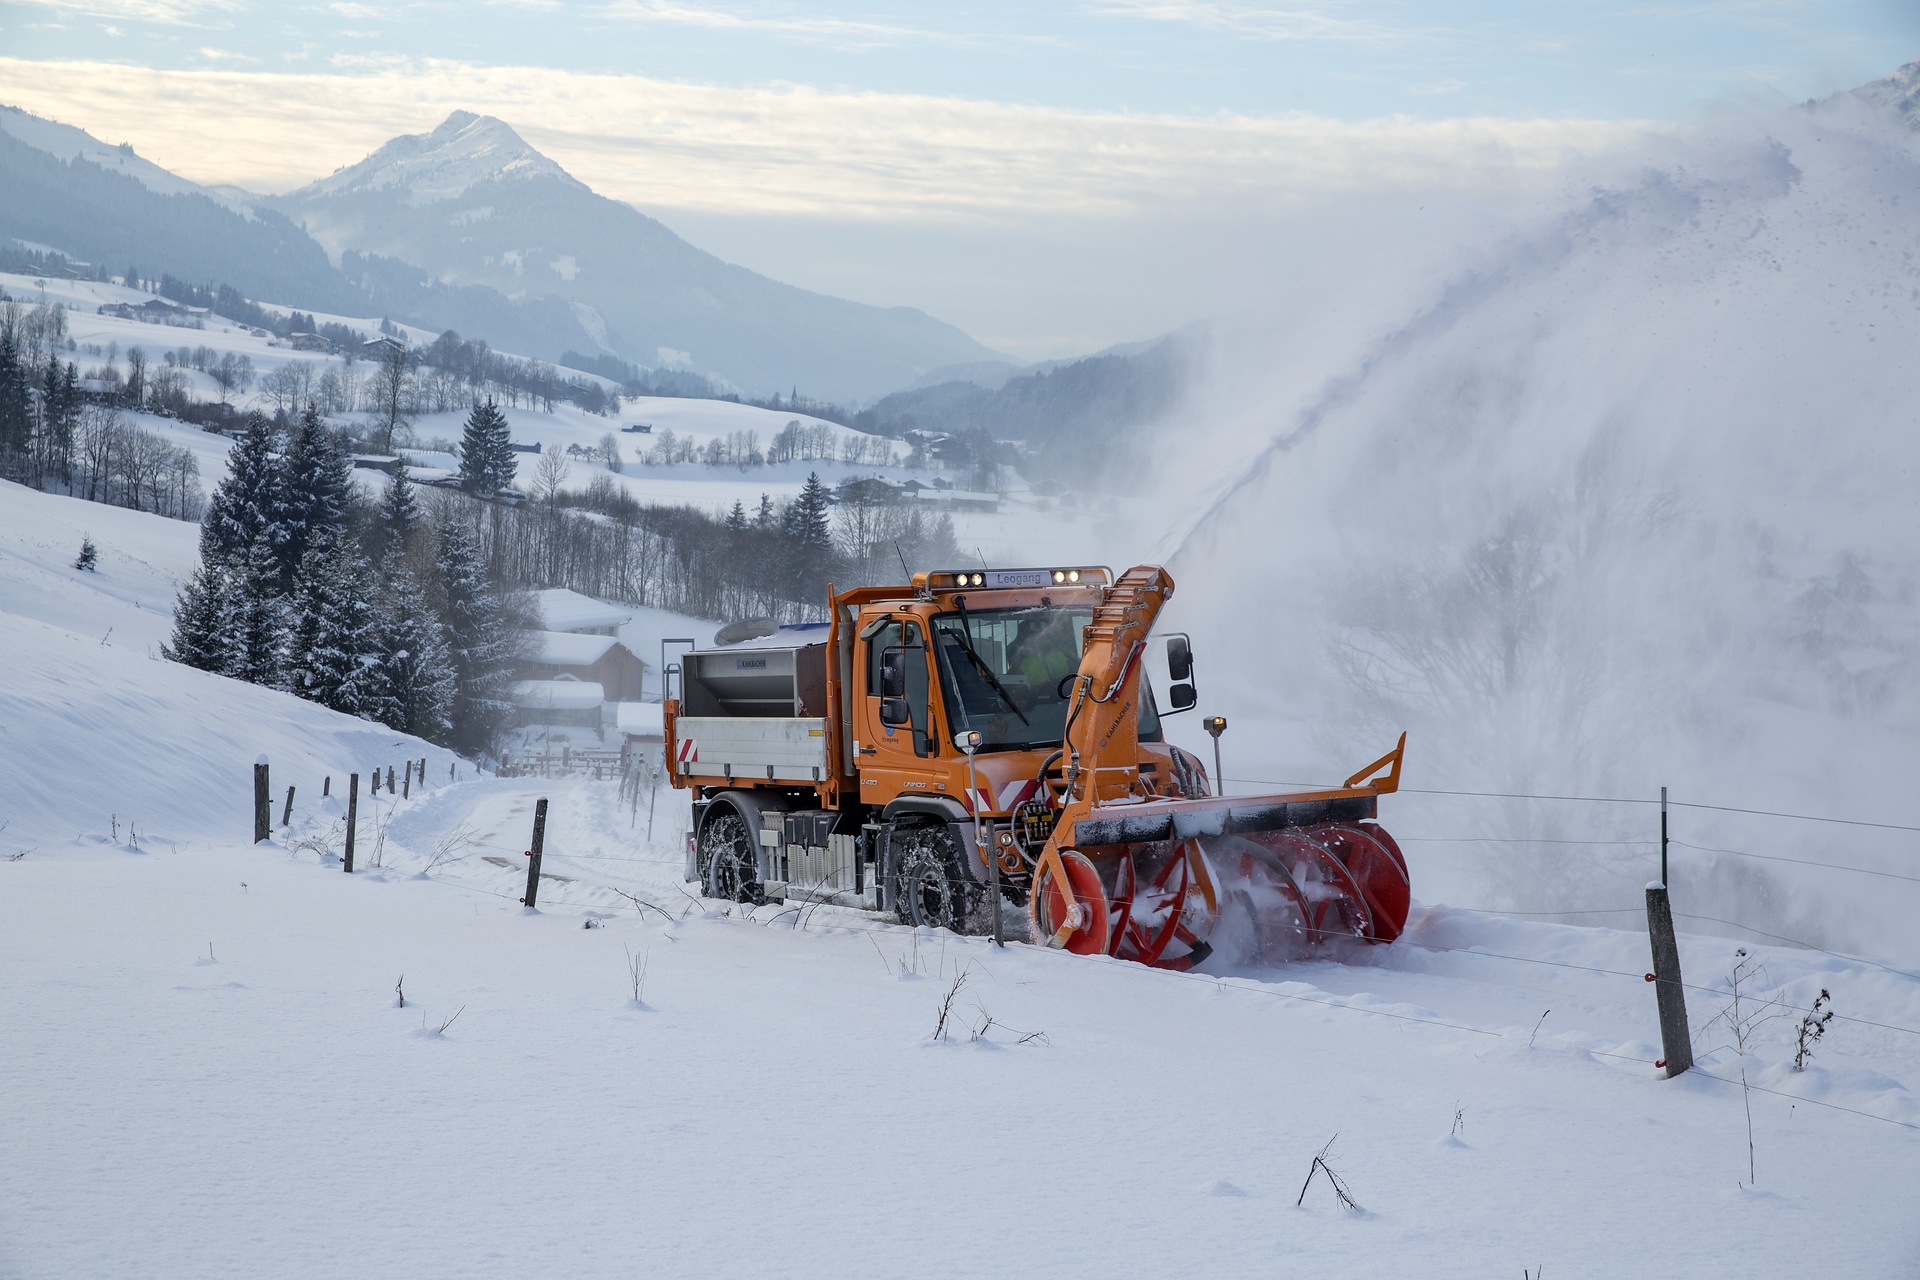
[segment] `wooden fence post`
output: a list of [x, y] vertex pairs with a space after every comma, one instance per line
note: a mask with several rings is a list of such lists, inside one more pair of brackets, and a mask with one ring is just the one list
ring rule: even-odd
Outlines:
[[1681, 1074], [1694, 1065], [1680, 964], [1666, 884], [1654, 883], [1645, 890], [1654, 973], [1647, 976], [1655, 983], [1664, 1054], [1663, 1064], [1668, 1078]]
[[408, 759], [405, 763], [405, 770], [402, 782], [402, 789], [401, 793], [403, 800], [409, 796], [413, 773], [412, 761]]
[[426, 779], [427, 757], [421, 757], [418, 763], [418, 779], [423, 790], [427, 787]]
[[285, 805], [283, 812], [282, 827], [290, 825], [291, 810], [295, 794], [295, 787], [290, 785], [287, 790]]
[[330, 775], [323, 777], [323, 798], [330, 797]]
[[390, 797], [394, 792], [394, 769], [390, 764], [387, 768], [386, 785], [387, 791]]
[[268, 760], [264, 754], [258, 757], [253, 767], [254, 793], [254, 842], [258, 843], [270, 838], [270, 805]]
[[359, 786], [359, 773], [351, 773], [349, 781], [349, 792], [346, 817], [346, 829], [344, 851], [344, 871], [351, 874], [353, 867], [357, 818], [357, 802]]
[[522, 901], [530, 910], [536, 906], [539, 875], [543, 856], [544, 835], [549, 801], [543, 797], [537, 801], [536, 806], [529, 861], [526, 893]]

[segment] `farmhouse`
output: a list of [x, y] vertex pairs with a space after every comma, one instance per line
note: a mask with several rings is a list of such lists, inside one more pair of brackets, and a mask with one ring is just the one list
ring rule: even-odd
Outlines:
[[647, 664], [616, 637], [620, 626], [630, 620], [630, 612], [566, 589], [551, 589], [535, 593], [544, 629], [533, 633], [529, 648], [515, 670], [514, 721], [522, 725], [565, 725], [605, 729], [605, 704], [640, 700]]

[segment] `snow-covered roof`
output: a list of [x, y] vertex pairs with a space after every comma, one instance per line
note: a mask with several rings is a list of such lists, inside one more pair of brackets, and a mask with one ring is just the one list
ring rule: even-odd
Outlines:
[[536, 680], [516, 682], [512, 691], [512, 701], [516, 707], [552, 711], [575, 710], [591, 710], [604, 702], [604, 692], [600, 683], [575, 680]]
[[915, 494], [918, 499], [931, 502], [957, 502], [998, 503], [1000, 495], [992, 492], [971, 491], [954, 488], [944, 489], [920, 490]]
[[583, 634], [558, 631], [542, 631], [534, 633], [531, 660], [542, 663], [563, 666], [588, 666], [600, 659], [618, 642], [614, 636]]
[[664, 739], [664, 704], [651, 702], [621, 702], [616, 705], [616, 727], [619, 732], [627, 736], [654, 739]]
[[616, 627], [630, 620], [632, 611], [563, 588], [542, 590], [535, 593], [542, 618], [547, 628], [556, 631], [578, 631], [585, 628]]

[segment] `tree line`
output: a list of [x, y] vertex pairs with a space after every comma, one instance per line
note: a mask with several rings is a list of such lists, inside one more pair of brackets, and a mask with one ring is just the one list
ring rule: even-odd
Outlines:
[[494, 745], [511, 711], [510, 682], [525, 623], [496, 589], [467, 524], [425, 510], [403, 470], [394, 471], [376, 503], [358, 497], [342, 441], [310, 405], [292, 428], [283, 430], [256, 413], [233, 447], [226, 478], [215, 489], [202, 525], [200, 568], [181, 591], [166, 658], [274, 688], [472, 755]]
[[65, 310], [57, 304], [24, 309], [14, 301], [0, 302], [0, 477], [42, 489], [182, 519], [199, 519], [204, 502], [197, 462], [189, 450], [175, 446], [155, 433], [127, 422], [111, 403], [84, 393], [75, 363], [60, 359], [68, 344]]
[[721, 515], [689, 505], [642, 504], [608, 473], [599, 471], [583, 489], [567, 488], [572, 464], [558, 447], [540, 456], [523, 492], [514, 488], [515, 462], [498, 409], [486, 403], [471, 412], [462, 440], [457, 509], [481, 548], [496, 582], [518, 588], [566, 587], [588, 595], [726, 621], [759, 615], [797, 622], [824, 617], [828, 582], [844, 587], [899, 580], [906, 568], [929, 569], [958, 562], [951, 516], [928, 514], [883, 484], [851, 479], [832, 490], [813, 472], [797, 496], [777, 501], [765, 493], [751, 512], [742, 501]]

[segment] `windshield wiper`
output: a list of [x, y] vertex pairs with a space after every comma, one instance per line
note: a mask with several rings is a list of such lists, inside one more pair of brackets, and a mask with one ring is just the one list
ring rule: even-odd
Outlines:
[[962, 623], [960, 635], [963, 651], [990, 686], [1024, 724], [1031, 726], [1030, 721], [998, 678], [975, 650], [970, 635], [970, 623], [963, 596], [955, 595], [954, 601]]

